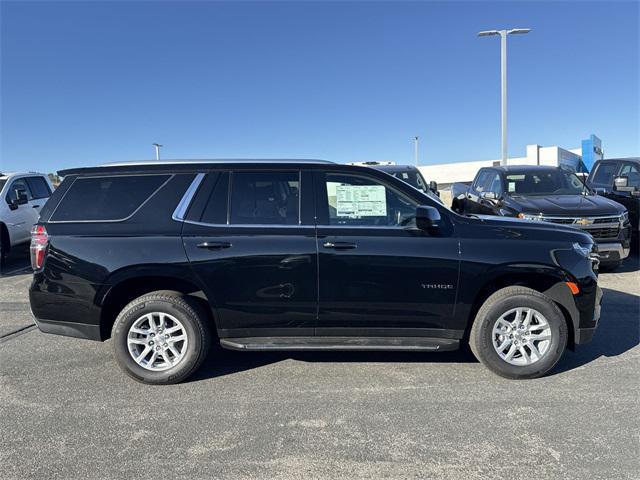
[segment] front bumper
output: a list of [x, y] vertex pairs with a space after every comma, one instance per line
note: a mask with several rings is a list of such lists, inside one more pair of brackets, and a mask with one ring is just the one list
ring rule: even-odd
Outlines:
[[622, 261], [629, 256], [630, 250], [630, 243], [628, 240], [625, 242], [597, 243], [599, 256], [601, 263]]
[[574, 340], [575, 344], [579, 345], [589, 343], [592, 339], [594, 335], [598, 325], [601, 313], [601, 305], [603, 293], [601, 288], [597, 286], [596, 292], [595, 305], [594, 303], [592, 322], [595, 325], [581, 328], [580, 327], [576, 329]]

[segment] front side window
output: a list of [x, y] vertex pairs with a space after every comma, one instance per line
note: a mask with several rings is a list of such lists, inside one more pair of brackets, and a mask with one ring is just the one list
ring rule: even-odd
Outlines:
[[622, 176], [626, 176], [628, 179], [628, 186], [640, 186], [640, 169], [637, 165], [628, 163], [623, 166], [619, 175]]
[[123, 220], [129, 217], [161, 187], [169, 179], [171, 175], [122, 175], [122, 176], [77, 178], [66, 193], [51, 217], [51, 221], [112, 221]]
[[417, 203], [375, 179], [363, 176], [336, 174], [327, 174], [325, 182], [327, 198], [328, 218], [329, 225], [360, 226], [406, 226], [415, 222], [415, 215]]
[[299, 214], [300, 176], [298, 171], [292, 172], [234, 172], [232, 178], [230, 224], [236, 224], [295, 225], [299, 224]]
[[17, 199], [17, 190], [23, 190], [26, 194], [28, 199], [31, 200], [33, 196], [26, 182], [26, 178], [21, 178], [13, 181], [10, 186], [5, 198], [7, 203], [10, 204], [14, 203]]

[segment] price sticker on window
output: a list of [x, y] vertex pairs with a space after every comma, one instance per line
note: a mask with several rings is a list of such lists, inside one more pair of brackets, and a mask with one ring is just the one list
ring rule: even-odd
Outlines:
[[386, 194], [385, 187], [380, 185], [340, 185], [336, 187], [336, 215], [339, 217], [356, 218], [367, 217], [383, 217], [387, 216]]

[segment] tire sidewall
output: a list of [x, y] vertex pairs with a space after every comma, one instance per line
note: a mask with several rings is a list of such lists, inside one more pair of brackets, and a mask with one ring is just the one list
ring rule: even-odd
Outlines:
[[[568, 330], [564, 317], [557, 307], [551, 302], [533, 295], [519, 294], [498, 300], [489, 307], [481, 321], [481, 325], [477, 332], [480, 349], [481, 360], [490, 368], [500, 375], [510, 378], [528, 378], [540, 376], [553, 368], [564, 352], [568, 338]], [[500, 357], [493, 346], [493, 326], [499, 317], [510, 310], [521, 307], [532, 308], [541, 313], [548, 321], [551, 331], [551, 345], [542, 359], [530, 365], [522, 366], [509, 364]]]
[[[200, 357], [203, 346], [202, 334], [192, 313], [178, 305], [168, 301], [160, 300], [149, 300], [126, 308], [116, 320], [112, 336], [113, 346], [116, 358], [121, 367], [131, 376], [135, 379], [147, 383], [175, 383], [190, 374]], [[148, 370], [137, 364], [129, 352], [127, 342], [128, 332], [133, 323], [142, 316], [154, 312], [160, 312], [169, 314], [178, 319], [184, 326], [188, 340], [187, 351], [179, 363], [170, 369], [162, 371], [156, 371]]]

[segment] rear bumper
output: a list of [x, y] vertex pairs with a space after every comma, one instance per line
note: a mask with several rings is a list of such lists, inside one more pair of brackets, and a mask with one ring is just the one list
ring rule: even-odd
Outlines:
[[36, 318], [34, 315], [34, 321], [41, 332], [46, 333], [65, 336], [69, 336], [79, 338], [98, 341], [102, 340], [99, 326], [95, 325], [60, 321], [53, 321]]

